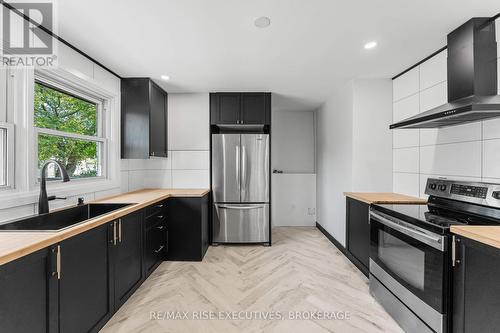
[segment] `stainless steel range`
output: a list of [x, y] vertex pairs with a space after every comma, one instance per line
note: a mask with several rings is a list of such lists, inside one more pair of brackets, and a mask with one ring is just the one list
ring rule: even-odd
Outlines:
[[452, 267], [454, 263], [454, 244], [449, 230], [451, 225], [500, 225], [500, 184], [480, 183], [435, 179], [428, 179], [425, 192], [429, 197], [427, 205], [373, 205], [370, 212], [370, 290], [372, 294], [407, 332], [448, 332], [451, 328], [451, 295]]

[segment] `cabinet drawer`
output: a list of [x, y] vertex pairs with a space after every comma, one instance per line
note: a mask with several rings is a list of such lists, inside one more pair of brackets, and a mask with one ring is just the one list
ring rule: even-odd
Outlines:
[[145, 263], [148, 274], [154, 269], [157, 263], [164, 260], [165, 255], [167, 251], [167, 234], [166, 225], [163, 223], [159, 223], [154, 226], [147, 231], [146, 238], [146, 246]]
[[154, 215], [158, 216], [159, 215], [166, 215], [166, 203], [164, 200], [163, 202], [159, 202], [145, 208], [145, 214], [146, 218], [148, 218]]
[[145, 222], [145, 226], [146, 230], [147, 230], [159, 223], [166, 223], [166, 213], [161, 211], [157, 213], [146, 218]]

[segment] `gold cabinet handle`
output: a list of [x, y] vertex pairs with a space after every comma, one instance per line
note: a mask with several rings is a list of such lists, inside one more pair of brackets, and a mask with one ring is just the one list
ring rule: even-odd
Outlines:
[[162, 224], [161, 226], [157, 226], [158, 231], [159, 230], [163, 230], [164, 228], [164, 227]]
[[163, 204], [159, 204], [155, 207], [160, 208], [164, 207], [163, 206]]
[[117, 229], [116, 231], [116, 221], [114, 221], [113, 224], [113, 245], [116, 245], [117, 244], [116, 239], [117, 241], [116, 233]]
[[122, 221], [123, 220], [119, 219], [118, 226], [118, 242], [121, 243], [122, 241]]
[[60, 245], [57, 246], [56, 263], [56, 267], [57, 277], [59, 281], [61, 277], [61, 249]]
[[161, 219], [165, 216], [163, 215], [158, 215], [157, 218], [159, 219]]

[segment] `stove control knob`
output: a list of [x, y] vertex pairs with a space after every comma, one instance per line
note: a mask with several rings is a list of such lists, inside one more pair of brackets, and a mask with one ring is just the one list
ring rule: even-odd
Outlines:
[[445, 191], [447, 187], [446, 185], [440, 185], [439, 188], [440, 191]]
[[495, 191], [492, 193], [492, 197], [496, 199], [500, 199], [500, 191]]
[[435, 190], [437, 186], [435, 183], [431, 183], [430, 185], [429, 183], [429, 187], [431, 190]]

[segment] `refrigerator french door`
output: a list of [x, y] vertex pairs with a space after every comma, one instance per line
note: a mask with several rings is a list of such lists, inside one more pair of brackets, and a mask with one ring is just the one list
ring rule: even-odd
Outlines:
[[213, 243], [263, 243], [269, 241], [269, 134], [212, 134], [212, 188], [214, 201], [213, 218]]

